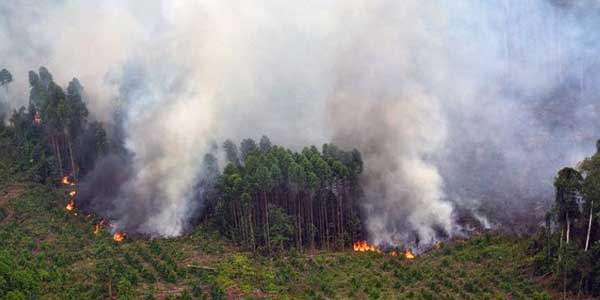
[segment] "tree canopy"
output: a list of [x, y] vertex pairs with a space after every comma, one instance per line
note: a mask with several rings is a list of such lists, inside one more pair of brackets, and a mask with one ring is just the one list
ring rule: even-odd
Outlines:
[[224, 232], [237, 242], [251, 249], [261, 248], [269, 251], [286, 248], [335, 247], [340, 248], [352, 242], [361, 232], [357, 206], [357, 202], [361, 194], [358, 184], [358, 176], [362, 171], [362, 161], [359, 151], [343, 151], [331, 144], [325, 144], [321, 153], [313, 146], [305, 148], [299, 153], [271, 144], [267, 136], [263, 136], [258, 147], [253, 139], [244, 139], [240, 145], [242, 161], [238, 160], [235, 144], [229, 140], [223, 144], [228, 163], [217, 181], [218, 196], [216, 213]]

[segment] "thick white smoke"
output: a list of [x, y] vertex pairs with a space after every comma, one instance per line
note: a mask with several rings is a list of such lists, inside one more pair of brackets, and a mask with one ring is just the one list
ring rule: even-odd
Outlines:
[[63, 0], [49, 2], [8, 0], [0, 3], [0, 68], [5, 67], [16, 77], [7, 94], [12, 108], [27, 103], [27, 71], [45, 65], [62, 85], [75, 75], [85, 87], [92, 117], [110, 123], [118, 111], [127, 149], [132, 153], [130, 179], [122, 186], [113, 213], [120, 225], [153, 235], [176, 236], [185, 230], [194, 205], [190, 198], [199, 175], [200, 161], [213, 141], [269, 135], [274, 142], [295, 148], [332, 141], [362, 151], [365, 162], [365, 212], [367, 228], [375, 242], [399, 243], [413, 240], [416, 234], [424, 244], [456, 229], [456, 207], [466, 207], [499, 223], [536, 205], [545, 205], [554, 171], [591, 151], [598, 131], [595, 97], [598, 93], [597, 54], [597, 4], [591, 1], [562, 4], [544, 0], [509, 0], [496, 3], [449, 1], [408, 1], [374, 0], [281, 2], [277, 1], [110, 0], [102, 2]]

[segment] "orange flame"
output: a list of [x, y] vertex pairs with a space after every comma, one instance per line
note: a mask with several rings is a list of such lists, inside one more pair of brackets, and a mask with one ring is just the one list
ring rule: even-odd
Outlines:
[[94, 234], [97, 235], [98, 235], [103, 228], [104, 228], [106, 223], [105, 219], [101, 219], [101, 221], [97, 224], [95, 225], [95, 229]]
[[74, 197], [75, 197], [77, 193], [74, 189], [73, 191], [69, 192], [69, 196], [73, 198]]
[[120, 243], [121, 242], [123, 242], [126, 236], [126, 234], [121, 232], [116, 232], [113, 236], [113, 240]]
[[66, 206], [66, 210], [71, 211], [73, 211], [76, 207], [75, 202], [72, 198]]
[[38, 126], [42, 123], [42, 119], [40, 114], [38, 113], [40, 112], [36, 112], [35, 116], [34, 117], [34, 124]]
[[365, 240], [360, 240], [353, 243], [353, 250], [357, 252], [374, 252], [381, 253], [381, 250], [377, 247], [373, 245], [371, 245]]
[[70, 176], [64, 176], [62, 179], [62, 184], [65, 185], [71, 186], [75, 186], [75, 183], [72, 181], [71, 180]]
[[[376, 246], [370, 244], [365, 240], [360, 240], [353, 243], [353, 250], [356, 252], [370, 252], [383, 253], [381, 249]], [[389, 255], [393, 257], [397, 257], [401, 255], [405, 257], [407, 259], [415, 259], [416, 255], [410, 249], [406, 249], [404, 252], [392, 251], [388, 253]]]

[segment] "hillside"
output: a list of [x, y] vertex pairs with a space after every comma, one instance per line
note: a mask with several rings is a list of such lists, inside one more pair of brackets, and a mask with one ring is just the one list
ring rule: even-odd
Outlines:
[[[64, 190], [41, 185], [14, 182], [3, 176], [0, 197], [1, 217], [0, 226], [0, 283], [3, 299], [106, 299], [110, 293], [115, 299], [396, 299], [550, 299], [548, 295], [533, 284], [525, 274], [530, 260], [525, 256], [526, 241], [489, 234], [478, 236], [466, 241], [455, 241], [411, 260], [371, 253], [338, 252], [288, 253], [275, 257], [262, 257], [238, 250], [207, 226], [201, 226], [189, 235], [181, 238], [148, 240], [140, 237], [129, 237], [122, 243], [116, 243], [105, 230], [96, 237], [94, 227], [98, 221], [95, 216], [69, 213], [64, 208], [68, 198]], [[2, 169], [4, 175], [10, 170]]]
[[207, 223], [195, 228], [193, 232], [179, 238], [150, 240], [146, 237], [132, 234], [119, 244], [105, 228], [95, 234], [96, 225], [100, 222], [99, 216], [66, 209], [71, 188], [60, 185], [58, 176], [39, 177], [45, 172], [45, 160], [30, 150], [29, 144], [19, 144], [19, 148], [14, 147], [8, 134], [0, 138], [0, 209], [0, 299], [288, 299], [550, 299], [547, 293], [533, 282], [531, 276], [533, 259], [526, 255], [527, 240], [486, 233], [467, 240], [457, 240], [444, 244], [412, 260], [372, 252], [360, 253], [351, 250], [309, 251], [279, 250], [269, 257], [245, 250], [218, 231], [218, 224]]

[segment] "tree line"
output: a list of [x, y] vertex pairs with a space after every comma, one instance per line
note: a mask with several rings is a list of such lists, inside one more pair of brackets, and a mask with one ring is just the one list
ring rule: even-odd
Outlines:
[[272, 145], [268, 137], [263, 136], [258, 143], [251, 139], [243, 139], [239, 148], [230, 140], [225, 141], [223, 148], [227, 163], [221, 175], [218, 173], [217, 158], [212, 154], [206, 154], [204, 161], [207, 178], [213, 178], [214, 188], [205, 190], [205, 195], [208, 200], [208, 215], [215, 217], [222, 232], [239, 244], [254, 251], [268, 252], [291, 248], [300, 250], [318, 248], [337, 249], [348, 246], [362, 234], [362, 228], [358, 206], [358, 201], [362, 193], [357, 178], [364, 168], [360, 152], [355, 149], [351, 151], [343, 151], [333, 144], [324, 144], [320, 152], [315, 146], [306, 147], [300, 152], [295, 152], [280, 146]]
[[600, 295], [600, 159], [600, 139], [597, 143], [597, 152], [590, 157], [586, 158], [575, 167], [566, 167], [560, 170], [554, 180], [555, 196], [553, 207], [546, 215], [545, 227], [532, 242], [531, 249], [535, 254], [535, 266], [538, 273], [545, 276], [553, 275], [555, 282], [563, 291], [563, 298], [567, 298], [569, 293], [578, 295], [582, 293], [591, 294], [595, 296]]
[[[7, 152], [19, 157], [20, 171], [25, 171], [32, 180], [45, 183], [48, 179], [59, 179], [63, 176], [70, 176], [76, 179], [92, 169], [97, 158], [107, 153], [109, 146], [106, 132], [101, 123], [88, 121], [88, 110], [84, 100], [84, 88], [77, 78], [72, 78], [65, 90], [54, 81], [50, 72], [44, 67], [40, 67], [38, 72], [29, 71], [29, 104], [13, 111], [10, 115], [9, 126], [5, 126], [4, 121], [0, 126], [0, 131], [11, 138], [10, 145], [2, 145]], [[13, 80], [12, 74], [3, 68], [0, 72], [0, 87], [8, 89]]]
[[[360, 152], [356, 150], [345, 151], [332, 144], [324, 144], [320, 151], [314, 146], [304, 148], [301, 152], [295, 152], [280, 146], [272, 145], [268, 137], [264, 136], [257, 142], [252, 139], [244, 139], [239, 146], [229, 140], [224, 142], [220, 151], [225, 157], [226, 167], [219, 169], [217, 149], [205, 155], [202, 168], [203, 173], [197, 187], [202, 192], [197, 195], [206, 203], [201, 218], [217, 225], [223, 233], [242, 246], [252, 250], [268, 252], [291, 248], [302, 249], [326, 248], [337, 249], [347, 246], [363, 235], [363, 231], [357, 201], [362, 195], [358, 178], [364, 167]], [[55, 82], [51, 73], [43, 66], [37, 72], [29, 71], [29, 104], [11, 112], [8, 125], [0, 124], [0, 134], [10, 137], [7, 145], [0, 145], [6, 153], [11, 153], [20, 167], [13, 174], [27, 173], [30, 180], [45, 183], [55, 183], [64, 176], [70, 176], [76, 180], [92, 170], [96, 160], [118, 146], [111, 146], [102, 123], [89, 121], [84, 87], [77, 78], [72, 78], [65, 89]], [[0, 88], [8, 89], [13, 80], [12, 74], [3, 68], [0, 72]]]

